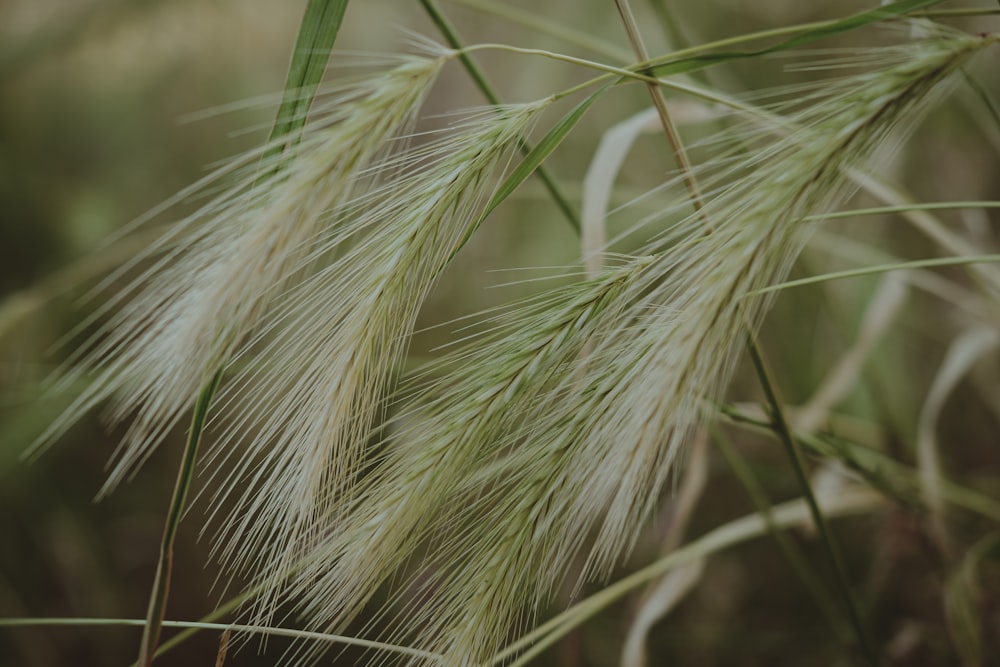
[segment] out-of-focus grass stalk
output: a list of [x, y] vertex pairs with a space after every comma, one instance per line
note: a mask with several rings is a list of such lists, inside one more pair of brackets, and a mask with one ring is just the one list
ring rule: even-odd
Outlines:
[[[497, 654], [491, 664], [503, 664], [517, 654], [517, 659], [510, 665], [522, 667], [571, 629], [582, 623], [635, 589], [677, 567], [706, 557], [758, 536], [765, 535], [775, 527], [786, 528], [799, 524], [810, 525], [812, 513], [803, 498], [772, 506], [770, 519], [758, 512], [730, 522], [673, 551], [657, 561], [599, 591], [545, 622]], [[885, 503], [883, 497], [867, 489], [852, 489], [835, 497], [821, 500], [825, 516], [833, 518], [868, 513]]]
[[[161, 626], [192, 631], [206, 630], [233, 631], [265, 636], [286, 637], [296, 639], [353, 646], [413, 657], [434, 659], [439, 656], [407, 647], [369, 640], [346, 635], [313, 632], [270, 625], [255, 625], [232, 623], [216, 623], [208, 621], [190, 621], [164, 620]], [[0, 627], [144, 627], [147, 622], [143, 619], [78, 617], [58, 617], [40, 618], [0, 618]], [[157, 657], [166, 651], [159, 650]], [[162, 650], [169, 642], [162, 645]]]

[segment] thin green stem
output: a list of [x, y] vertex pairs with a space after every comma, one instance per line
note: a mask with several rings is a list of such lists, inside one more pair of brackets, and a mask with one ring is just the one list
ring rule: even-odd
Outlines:
[[1000, 262], [1000, 254], [987, 255], [933, 258], [858, 268], [818, 275], [771, 285], [747, 294], [747, 296], [753, 296], [769, 292], [846, 278], [863, 276], [901, 270], [918, 269], [946, 266], [961, 266], [982, 263], [995, 263]]
[[[676, 163], [682, 175], [685, 185], [689, 192], [693, 207], [699, 214], [705, 224], [706, 232], [711, 233], [712, 223], [703, 212], [704, 204], [702, 195], [676, 126], [673, 122], [660, 87], [660, 82], [653, 77], [654, 82], [647, 82], [647, 87], [661, 124], [669, 142]], [[627, 0], [615, 0], [617, 7], [630, 42], [638, 58], [643, 61], [648, 61], [648, 56], [637, 23]]]
[[506, 4], [489, 0], [445, 0], [452, 4], [456, 4], [500, 18], [523, 26], [542, 34], [550, 36], [593, 53], [624, 62], [630, 60], [630, 54], [615, 44], [605, 42], [593, 35], [572, 28], [564, 24], [542, 18], [534, 13], [516, 8]]
[[774, 520], [772, 507], [765, 490], [754, 474], [748, 463], [737, 450], [728, 437], [720, 428], [716, 427], [712, 429], [713, 440], [729, 466], [746, 491], [758, 512], [764, 519], [772, 535], [805, 589], [810, 593], [819, 609], [842, 638], [849, 638], [852, 630], [845, 625], [838, 609], [825, 588], [796, 544], [787, 534], [779, 529]]
[[[763, 357], [749, 324], [744, 321], [744, 328], [747, 333], [747, 346], [762, 384], [765, 388], [775, 416], [775, 429], [784, 429], [784, 433], [778, 433], [782, 440], [792, 444], [792, 460], [814, 519], [818, 525], [824, 526], [821, 532], [838, 574], [842, 574], [836, 552], [823, 523], [823, 518], [804, 472], [800, 457], [788, 432], [788, 428], [764, 364]], [[675, 159], [681, 171], [695, 209], [703, 220], [706, 234], [712, 233], [712, 225], [704, 211], [699, 188], [692, 171], [678, 133], [672, 122], [660, 88], [650, 84], [649, 90], [663, 127], [673, 150]], [[638, 57], [643, 60], [648, 59], [633, 15], [627, 0], [615, 0], [630, 40]], [[848, 590], [844, 588], [846, 600], [860, 642], [872, 665], [876, 665], [874, 652], [871, 648]], [[846, 583], [846, 577], [840, 577], [842, 588]]]
[[[723, 49], [752, 42], [792, 36], [777, 46], [786, 48], [803, 46], [807, 41], [875, 22], [895, 19], [904, 15], [918, 16], [919, 7], [937, 3], [942, 0], [929, 0], [925, 2], [905, 2], [901, 0], [894, 3], [865, 11], [843, 18], [797, 24], [737, 35], [675, 51], [634, 66], [637, 70], [654, 68], [700, 56], [709, 52], [718, 52], [710, 55], [716, 55], [744, 57], [763, 55], [772, 49], [768, 49], [742, 54], [717, 53]], [[903, 4], [908, 6], [904, 9], [900, 9]]]
[[196, 466], [197, 455], [209, 408], [221, 380], [222, 372], [220, 368], [204, 387], [196, 403], [187, 442], [175, 486], [161, 544], [161, 549], [139, 652], [138, 664], [144, 667], [152, 665], [165, 615], [173, 564], [173, 549], [178, 527], [184, 511], [187, 496]]
[[979, 82], [977, 78], [970, 73], [967, 68], [963, 67], [961, 72], [966, 83], [982, 103], [987, 112], [995, 124], [1000, 128], [1000, 109], [992, 98], [989, 91]]
[[911, 15], [918, 18], [930, 18], [934, 19], [941, 18], [951, 18], [981, 16], [987, 16], [1000, 15], [1000, 9], [974, 8], [957, 8], [948, 10], [933, 10], [921, 12], [917, 12]]
[[[571, 64], [607, 73], [603, 76], [597, 77], [554, 94], [553, 97], [558, 99], [617, 77], [625, 78], [648, 83], [661, 83], [657, 78], [627, 68], [619, 67], [583, 58], [539, 48], [519, 47], [501, 43], [479, 43], [458, 48], [458, 57], [465, 63], [462, 59], [471, 53], [483, 50], [496, 50], [525, 55], [542, 57], [555, 61]], [[491, 93], [482, 92], [492, 104], [500, 104], [491, 88]], [[472, 75], [478, 87], [482, 85], [476, 75]], [[482, 78], [482, 73], [477, 69], [478, 76]]]
[[[250, 590], [228, 601], [200, 619], [199, 623], [210, 624], [236, 610], [256, 594], [257, 590]], [[154, 657], [159, 657], [181, 644], [206, 626], [191, 624], [183, 631], [157, 647]], [[235, 626], [226, 626], [235, 628]]]
[[[325, 71], [327, 63], [349, 0], [309, 0], [300, 27], [290, 64], [282, 101], [268, 141], [273, 146], [263, 158], [265, 163], [298, 144], [309, 110]], [[280, 161], [271, 168], [276, 171], [282, 167]]]
[[917, 210], [940, 210], [1000, 208], [1000, 201], [956, 201], [950, 202], [916, 203], [897, 206], [886, 206], [852, 209], [804, 217], [803, 220], [827, 220], [849, 218], [860, 216], [891, 214], [900, 213]]
[[[456, 31], [433, 0], [420, 0], [421, 4], [448, 44], [459, 52], [458, 57], [472, 79], [481, 92], [492, 105], [499, 106], [501, 102], [498, 96], [475, 61], [465, 51], [463, 45]], [[536, 172], [570, 226], [579, 233], [580, 223], [578, 217], [544, 165], [539, 165]], [[526, 156], [533, 148], [522, 138], [518, 143], [519, 148]]]
[[[612, 66], [539, 49], [528, 49], [498, 44], [464, 47], [468, 52], [480, 48], [500, 48], [510, 51], [544, 56], [608, 72], [620, 76], [643, 81], [656, 80], [656, 78], [639, 74], [644, 71], [707, 55], [751, 56], [764, 54], [768, 49], [760, 53], [734, 54], [718, 53], [726, 48], [764, 40], [791, 36], [795, 39], [812, 35], [817, 39], [823, 35], [825, 30], [834, 29], [845, 24], [846, 18], [797, 24], [738, 35], [681, 49], [650, 59], [646, 58], [625, 68]], [[437, 23], [435, 16], [440, 16], [446, 27], [438, 26], [451, 46], [459, 50], [464, 50], [447, 21], [435, 7], [436, 15], [431, 13], [431, 18]], [[470, 64], [478, 74], [470, 73], [478, 85], [484, 84], [489, 87], [475, 63]], [[607, 80], [607, 76], [586, 82], [571, 90], [576, 90]], [[420, 0], [425, 7], [435, 5], [429, 0]], [[896, 14], [886, 14], [886, 19], [896, 18]], [[484, 94], [490, 100], [490, 95], [484, 90]], [[691, 71], [704, 67], [699, 65]]]
[[[483, 44], [461, 47], [459, 42], [450, 40], [450, 44], [462, 53], [485, 49], [494, 49], [523, 54], [540, 56], [605, 72], [604, 76], [596, 77], [558, 93], [553, 97], [560, 98], [607, 81], [615, 76], [669, 88], [715, 102], [765, 118], [772, 119], [772, 115], [729, 97], [697, 86], [669, 81], [653, 75], [653, 69], [682, 64], [690, 60], [705, 59], [677, 71], [689, 73], [698, 71], [719, 60], [755, 57], [800, 46], [845, 29], [878, 21], [897, 18], [902, 14], [877, 11], [868, 11], [841, 19], [793, 25], [734, 37], [674, 51], [653, 59], [646, 59], [624, 68], [545, 50], [516, 47], [504, 44]], [[743, 43], [788, 35], [792, 37], [774, 46], [751, 52], [728, 52], [721, 49]], [[479, 72], [479, 78], [473, 75], [478, 85], [485, 82]]]
[[767, 365], [758, 345], [753, 339], [752, 333], [748, 333], [748, 349], [755, 369], [771, 411], [771, 426], [784, 446], [793, 466], [795, 473], [838, 584], [837, 588], [847, 609], [860, 646], [870, 665], [874, 666], [878, 664], [877, 655], [869, 638], [850, 588], [849, 582], [841, 556], [811, 487], [800, 448], [792, 434], [789, 424], [784, 414], [776, 386], [773, 382]]
[[[701, 55], [713, 51], [754, 42], [823, 30], [842, 24], [843, 18], [783, 26], [750, 33], [746, 33], [673, 51], [650, 60], [631, 65], [629, 69], [637, 71]], [[498, 3], [481, 0], [447, 0], [454, 3], [494, 14], [553, 35], [574, 44], [580, 43], [586, 36], [553, 31], [553, 27], [543, 26], [539, 21], [527, 21], [529, 14], [506, 7]], [[933, 18], [1000, 14], [1000, 10], [980, 9], [958, 9], [915, 12], [910, 16]], [[590, 42], [585, 45], [594, 52], [621, 60], [625, 57], [619, 50], [609, 46], [596, 47]], [[461, 48], [455, 43], [450, 42], [453, 48]], [[571, 57], [567, 56], [563, 60], [571, 61]], [[519, 50], [515, 47], [506, 47], [512, 50]], [[547, 52], [535, 50], [539, 54]], [[532, 52], [530, 48], [523, 52]]]
[[[839, 439], [835, 441], [801, 433], [796, 436], [796, 442], [822, 456], [839, 460], [862, 476], [871, 487], [881, 490], [885, 494], [918, 508], [923, 501], [919, 494], [919, 484], [918, 473], [911, 467], [899, 463], [884, 453], [856, 443]], [[989, 496], [972, 490], [945, 479], [940, 492], [943, 500], [993, 521], [1000, 521], [1000, 503]], [[731, 405], [715, 404], [714, 409], [733, 424], [763, 433], [775, 435], [771, 420], [764, 420], [743, 412]]]
[[[261, 167], [275, 173], [284, 167], [284, 162], [280, 160], [269, 166], [272, 158], [291, 151], [298, 142], [344, 16], [348, 0], [309, 0], [300, 27], [290, 64], [283, 97], [268, 143], [274, 145], [261, 158]], [[137, 663], [142, 667], [150, 667], [156, 655], [168, 597], [173, 563], [173, 546], [196, 465], [198, 451], [211, 403], [222, 379], [224, 363], [220, 364], [197, 398], [187, 443], [176, 482], [166, 523]]]
[[597, 71], [605, 72], [605, 74], [552, 94], [552, 99], [561, 99], [616, 78], [645, 83], [671, 89], [709, 101], [719, 103], [756, 116], [770, 117], [763, 112], [738, 100], [698, 86], [666, 80], [636, 70], [637, 66], [626, 68], [619, 67], [543, 49], [520, 47], [499, 43], [481, 43], [464, 47], [458, 53], [471, 53], [482, 50], [496, 50], [525, 55], [543, 57], [552, 60], [576, 65]]
[[[427, 659], [439, 659], [439, 654], [403, 646], [342, 635], [306, 631], [280, 627], [238, 624], [227, 624], [198, 621], [175, 621], [165, 620], [161, 622], [164, 627], [185, 628], [192, 630], [225, 630], [335, 643], [390, 652], [411, 657]], [[0, 627], [115, 626], [142, 626], [146, 621], [139, 619], [95, 618], [55, 618], [0, 618]]]
[[[775, 416], [775, 428], [784, 430], [778, 434], [783, 441], [792, 444], [792, 460], [814, 519], [818, 526], [822, 525], [821, 533], [841, 582], [841, 586], [860, 642], [872, 665], [876, 665], [875, 656], [868, 640], [849, 591], [841, 567], [818, 505], [805, 475], [800, 456], [790, 436], [786, 422], [764, 364], [763, 357], [750, 327], [744, 322], [744, 328], [747, 332], [747, 346], [762, 384], [765, 388]], [[689, 163], [682, 143], [671, 118], [659, 86], [648, 84], [650, 94], [684, 180], [695, 209], [703, 220], [707, 234], [712, 233], [712, 225], [704, 211], [699, 187]], [[649, 59], [627, 0], [615, 0], [630, 40], [638, 57], [643, 60]]]

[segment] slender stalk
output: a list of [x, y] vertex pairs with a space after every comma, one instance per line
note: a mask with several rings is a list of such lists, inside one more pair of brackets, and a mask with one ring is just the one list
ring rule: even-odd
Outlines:
[[565, 24], [543, 18], [530, 11], [522, 10], [494, 0], [445, 0], [452, 4], [456, 4], [518, 24], [542, 34], [550, 36], [593, 53], [624, 62], [630, 60], [630, 53], [616, 45], [602, 40], [589, 33], [577, 30]]
[[251, 598], [256, 591], [253, 590], [233, 598], [200, 619], [199, 625], [191, 624], [183, 626], [184, 630], [157, 647], [154, 657], [158, 657], [168, 652], [188, 639], [206, 626], [236, 610]]
[[763, 487], [754, 474], [750, 466], [734, 446], [726, 434], [720, 428], [714, 428], [712, 434], [715, 443], [723, 457], [743, 486], [754, 505], [767, 524], [769, 530], [805, 589], [811, 594], [818, 607], [841, 638], [850, 637], [851, 629], [846, 626], [838, 608], [794, 541], [775, 524], [772, 506]]
[[219, 648], [216, 660], [216, 667], [224, 667], [225, 662], [228, 651], [229, 644], [231, 636], [231, 629], [227, 628], [221, 635]]
[[[474, 60], [464, 51], [462, 43], [453, 27], [433, 0], [420, 0], [421, 4], [448, 44], [459, 52], [459, 59], [478, 88], [492, 105], [497, 106], [501, 104], [500, 99]], [[536, 170], [545, 187], [572, 228], [579, 233], [580, 225], [578, 217], [546, 168], [541, 164]], [[532, 146], [522, 139], [518, 143], [519, 150], [525, 154], [531, 153]]]
[[950, 202], [915, 203], [910, 205], [896, 206], [885, 206], [865, 208], [858, 208], [826, 213], [814, 216], [808, 216], [803, 220], [829, 220], [869, 215], [876, 215], [900, 213], [908, 211], [919, 210], [927, 211], [932, 210], [940, 210], [1000, 208], [1000, 201], [956, 201]]
[[982, 85], [978, 79], [969, 72], [967, 68], [963, 67], [961, 71], [966, 84], [970, 87], [975, 95], [982, 103], [990, 117], [997, 126], [1000, 126], [1000, 109], [992, 98], [990, 92]]
[[[858, 443], [845, 440], [832, 441], [828, 438], [819, 438], [809, 434], [800, 433], [796, 435], [797, 445], [806, 447], [821, 456], [838, 459], [863, 477], [870, 486], [910, 507], [921, 507], [922, 501], [916, 491], [919, 487], [918, 474], [914, 468], [897, 462], [885, 453]], [[980, 515], [994, 522], [1000, 522], [1000, 503], [988, 496], [946, 480], [940, 491], [942, 499], [956, 506]], [[731, 405], [714, 404], [716, 411], [732, 423], [762, 433], [775, 434], [770, 420], [763, 420], [753, 415], [743, 412]]]
[[793, 435], [782, 409], [776, 386], [771, 379], [770, 373], [756, 341], [751, 340], [747, 346], [755, 369], [771, 411], [771, 425], [775, 433], [786, 449], [818, 533], [838, 583], [837, 588], [847, 609], [861, 648], [869, 664], [878, 665], [877, 656], [863, 623], [856, 603], [851, 593], [848, 579], [842, 558], [810, 485], [801, 451]]
[[[623, 60], [624, 56], [616, 47], [596, 42], [594, 37], [585, 33], [577, 33], [564, 27], [542, 22], [529, 13], [508, 7], [500, 3], [487, 0], [447, 0], [447, 1], [512, 21], [608, 57]], [[635, 65], [636, 69], [642, 69], [734, 46], [793, 35], [820, 31], [837, 26], [843, 19], [826, 20], [782, 26], [749, 33], [740, 34], [714, 41], [691, 46], [657, 57], [653, 60]], [[999, 15], [1000, 9], [974, 8], [920, 11], [908, 15], [917, 18], [944, 18]], [[662, 0], [652, 3], [663, 23], [664, 4]], [[675, 30], [670, 30], [674, 37], [680, 34]]]
[[[210, 630], [233, 631], [341, 644], [384, 651], [412, 657], [434, 659], [440, 657], [435, 654], [403, 646], [359, 638], [351, 636], [315, 632], [281, 627], [241, 624], [227, 624], [198, 621], [181, 621], [163, 620], [162, 625], [166, 627], [194, 630]], [[142, 619], [52, 617], [54, 618], [0, 618], [0, 627], [31, 627], [90, 626], [140, 626], [144, 624]]]
[[[884, 5], [841, 18], [779, 27], [748, 34], [741, 34], [679, 50], [636, 65], [636, 69], [648, 69], [662, 66], [705, 54], [724, 57], [753, 57], [791, 48], [799, 48], [812, 41], [866, 25], [895, 19], [904, 16], [918, 16], [921, 9], [930, 5], [938, 4], [943, 0], [898, 0], [888, 5]], [[773, 47], [740, 53], [726, 53], [721, 49], [751, 42], [780, 37], [788, 38]]]
[[[265, 162], [298, 144], [308, 111], [326, 68], [326, 64], [347, 7], [348, 0], [309, 0], [303, 17], [290, 64], [283, 99], [268, 141], [275, 144], [263, 158]], [[282, 138], [286, 140], [283, 144], [273, 143]], [[280, 169], [280, 162], [273, 168]]]
[[749, 295], [757, 295], [790, 288], [840, 279], [895, 271], [947, 266], [962, 266], [981, 263], [1000, 263], [1000, 254], [971, 256], [932, 258], [857, 268], [806, 277], [771, 285], [765, 288], [754, 291]]
[[165, 614], [173, 563], [173, 549], [177, 531], [184, 509], [187, 496], [194, 473], [197, 455], [209, 408], [223, 374], [220, 368], [205, 386], [196, 403], [186, 446], [176, 482], [161, 544], [160, 555], [149, 604], [137, 663], [143, 667], [152, 665]]
[[[650, 82], [646, 84], [655, 107], [661, 124], [670, 144], [672, 152], [692, 201], [695, 210], [700, 213], [708, 233], [712, 230], [711, 222], [702, 212], [704, 202], [684, 147], [676, 127], [671, 118], [663, 95], [658, 82]], [[627, 0], [615, 0], [620, 15], [629, 39], [639, 60], [648, 61], [649, 57], [630, 6]]]
[[914, 13], [913, 17], [934, 19], [943, 18], [949, 18], [1000, 15], [1000, 9], [976, 8], [958, 8], [947, 10], [932, 10]]

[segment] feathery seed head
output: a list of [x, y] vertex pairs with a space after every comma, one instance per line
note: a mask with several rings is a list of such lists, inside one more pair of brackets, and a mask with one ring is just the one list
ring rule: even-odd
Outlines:
[[[687, 226], [689, 236], [663, 251], [659, 284], [635, 304], [634, 324], [594, 352], [606, 370], [577, 404], [569, 403], [567, 415], [575, 415], [578, 426], [568, 429], [554, 416], [553, 439], [572, 437], [579, 441], [578, 455], [565, 473], [582, 495], [563, 510], [577, 517], [597, 517], [599, 530], [586, 569], [605, 574], [634, 541], [640, 524], [651, 510], [673, 464], [702, 417], [699, 406], [703, 396], [716, 396], [728, 382], [742, 339], [757, 328], [770, 300], [753, 292], [784, 278], [817, 222], [805, 223], [802, 218], [823, 212], [847, 194], [843, 168], [872, 162], [873, 154], [885, 150], [888, 133], [914, 123], [941, 81], [990, 41], [951, 33], [901, 50], [897, 65], [845, 79], [831, 97], [820, 99], [791, 117], [791, 124], [799, 129], [772, 143], [764, 158], [754, 157], [753, 168], [706, 206], [704, 213], [713, 224], [707, 238], [696, 214]], [[586, 532], [586, 522], [573, 529]]]
[[[502, 165], [511, 148], [549, 103], [545, 102], [491, 109], [453, 127], [439, 140], [388, 161], [387, 172], [396, 175], [360, 197], [345, 209], [350, 216], [331, 229], [321, 243], [326, 254], [345, 249], [331, 264], [290, 291], [283, 305], [264, 323], [269, 337], [260, 354], [236, 372], [228, 394], [247, 393], [234, 429], [220, 443], [227, 449], [240, 434], [250, 434], [249, 448], [218, 496], [220, 500], [239, 491], [237, 519], [223, 528], [223, 557], [236, 567], [251, 567], [268, 587], [278, 588], [292, 565], [313, 547], [341, 513], [338, 509], [351, 492], [371, 429], [376, 424], [420, 307], [440, 273], [474, 226], [482, 199], [490, 193], [493, 172]], [[264, 595], [258, 610], [270, 614], [270, 598]]]
[[337, 91], [317, 121], [309, 125], [291, 160], [283, 154], [264, 164], [264, 175], [243, 171], [243, 180], [181, 224], [182, 233], [172, 232], [146, 255], [167, 255], [124, 292], [131, 298], [104, 330], [105, 339], [93, 345], [83, 367], [102, 369], [95, 382], [41, 440], [49, 441], [82, 413], [110, 397], [114, 397], [112, 416], [116, 421], [135, 414], [104, 489], [108, 490], [141, 463], [192, 402], [209, 378], [235, 354], [279, 293], [303, 268], [313, 245], [338, 208], [350, 198], [359, 174], [385, 151], [387, 143], [408, 127], [423, 97], [443, 63], [443, 58], [407, 57], [395, 68]]
[[[446, 374], [424, 408], [411, 413], [394, 446], [344, 516], [344, 532], [334, 530], [303, 571], [310, 572], [298, 586], [312, 616], [336, 624], [342, 609], [354, 610], [422, 543], [432, 554], [421, 575], [428, 582], [419, 609], [412, 608], [399, 626], [420, 627], [420, 646], [445, 656], [445, 664], [484, 664], [549, 601], [578, 553], [589, 553], [583, 577], [605, 574], [630, 548], [676, 464], [693, 429], [703, 422], [703, 397], [717, 395], [728, 383], [741, 339], [759, 326], [769, 300], [755, 291], [784, 277], [815, 224], [803, 219], [826, 210], [849, 192], [841, 173], [845, 167], [870, 161], [894, 128], [912, 124], [942, 80], [989, 40], [949, 34], [900, 49], [900, 62], [889, 68], [845, 79], [829, 98], [816, 98], [786, 118], [788, 126], [776, 140], [770, 127], [764, 148], [755, 155], [728, 159], [710, 176], [712, 195], [704, 209], [647, 247], [653, 256], [623, 270], [629, 277], [610, 307], [596, 308], [588, 297], [539, 313], [514, 314], [475, 351], [457, 352], [458, 368]], [[595, 295], [600, 281], [583, 284]], [[742, 148], [746, 136], [728, 137]]]
[[297, 576], [293, 592], [304, 597], [307, 617], [318, 628], [340, 625], [386, 580], [415, 553], [428, 534], [462, 519], [453, 494], [441, 490], [469, 489], [470, 478], [512, 444], [504, 441], [526, 416], [510, 407], [534, 406], [542, 414], [547, 391], [557, 384], [581, 354], [594, 333], [593, 325], [619, 307], [620, 298], [644, 262], [640, 259], [589, 282], [573, 285], [514, 309], [516, 328], [503, 327], [473, 344], [459, 348], [421, 373], [422, 379], [406, 391], [419, 397], [411, 408], [404, 411], [390, 447], [337, 527], [336, 533], [316, 548]]
[[238, 185], [213, 200], [145, 258], [163, 255], [121, 298], [124, 303], [99, 341], [90, 347], [85, 368], [101, 367], [99, 378], [46, 437], [51, 437], [82, 411], [114, 395], [114, 416], [136, 415], [108, 483], [112, 485], [141, 463], [217, 370], [224, 368], [232, 375], [219, 399], [237, 414], [212, 449], [219, 553], [227, 565], [256, 579], [255, 615], [266, 622], [279, 604], [294, 600], [316, 630], [344, 624], [421, 551], [430, 554], [413, 579], [421, 590], [393, 631], [399, 637], [419, 630], [418, 643], [455, 665], [485, 664], [547, 604], [580, 553], [587, 558], [581, 579], [605, 575], [628, 552], [684, 452], [686, 440], [704, 421], [703, 398], [723, 391], [732, 373], [741, 339], [759, 327], [771, 297], [757, 292], [785, 276], [821, 214], [850, 192], [842, 173], [886, 147], [893, 130], [911, 125], [951, 72], [996, 37], [975, 38], [943, 31], [899, 50], [891, 67], [849, 78], [784, 109], [764, 130], [754, 118], [755, 137], [739, 127], [719, 142], [727, 153], [699, 173], [708, 199], [703, 209], [643, 247], [643, 255], [577, 285], [554, 290], [496, 316], [488, 333], [462, 346], [397, 391], [409, 398], [393, 423], [383, 419], [415, 319], [437, 278], [473, 230], [506, 157], [551, 100], [496, 108], [471, 116], [428, 144], [403, 151], [395, 140], [404, 134], [448, 53], [406, 59], [393, 69], [342, 88], [289, 155], [265, 164], [263, 174], [242, 168]]

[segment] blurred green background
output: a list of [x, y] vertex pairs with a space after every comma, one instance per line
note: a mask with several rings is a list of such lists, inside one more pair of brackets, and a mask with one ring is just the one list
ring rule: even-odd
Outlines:
[[[0, 9], [0, 616], [136, 618], [144, 616], [164, 518], [183, 441], [179, 429], [131, 482], [94, 504], [118, 436], [94, 414], [38, 459], [27, 464], [20, 455], [69, 402], [73, 390], [46, 391], [46, 383], [71, 350], [60, 339], [94, 310], [85, 289], [132, 254], [158, 228], [192, 208], [183, 201], [124, 240], [106, 241], [111, 234], [206, 173], [210, 165], [255, 146], [267, 136], [305, 3], [300, 0], [2, 0]], [[766, 538], [715, 557], [697, 590], [650, 635], [651, 664], [700, 665], [850, 664], [853, 659], [790, 570], [774, 540]], [[890, 665], [956, 664], [955, 639], [941, 599], [960, 558], [937, 551], [921, 511], [902, 503], [875, 516], [835, 524], [873, 635]], [[943, 300], [913, 292], [839, 412], [899, 460], [912, 462], [916, 423], [948, 344], [966, 325]], [[444, 322], [536, 289], [532, 284], [486, 289], [523, 276], [490, 269], [569, 265], [579, 256], [579, 242], [535, 181], [504, 206], [452, 265], [423, 315], [423, 325]], [[972, 89], [962, 88], [925, 121], [884, 174], [925, 200], [1000, 199], [1000, 130]], [[878, 279], [868, 278], [788, 292], [779, 299], [762, 338], [788, 403], [806, 401], [854, 339]], [[664, 52], [674, 31], [691, 43], [861, 11], [874, 2], [805, 3], [788, 0], [635, 2], [651, 53]], [[937, 429], [950, 477], [1000, 501], [1000, 377], [994, 352], [946, 404]], [[504, 42], [602, 59], [601, 50], [630, 51], [612, 2], [593, 0], [498, 3], [591, 36], [591, 49], [460, 3], [441, 3], [468, 42]], [[134, 659], [140, 632], [134, 628], [0, 628], [0, 665], [125, 665]], [[209, 557], [210, 535], [199, 538], [203, 506], [197, 504], [181, 526], [168, 618], [197, 620], [226, 597]], [[416, 1], [358, 0], [349, 6], [337, 49], [376, 52], [405, 50], [408, 30], [439, 39]], [[644, 91], [636, 85], [597, 105], [550, 165], [572, 202], [578, 203], [586, 167], [605, 129], [649, 105]], [[571, 85], [587, 75], [568, 66], [489, 52], [480, 61], [506, 101], [528, 100]], [[539, 659], [539, 664], [616, 665], [634, 601], [613, 607]], [[904, 258], [938, 254], [935, 244], [896, 217], [831, 222], [835, 233]], [[713, 449], [709, 485], [687, 533], [694, 536], [754, 509], [743, 487]], [[726, 429], [775, 503], [798, 495], [795, 480], [780, 448], [769, 438]], [[1000, 651], [1000, 572], [993, 556], [977, 566], [974, 607], [985, 664]], [[648, 135], [618, 177], [621, 201], [661, 182], [672, 165], [662, 136]], [[749, 60], [709, 73], [711, 82], [734, 94], [807, 76], [782, 73], [790, 58]], [[451, 66], [428, 103], [427, 115], [484, 103], [459, 67]], [[995, 212], [941, 213], [940, 218], [983, 253], [997, 251]], [[204, 632], [156, 664], [214, 664], [218, 635]], [[230, 654], [226, 665], [274, 665], [286, 644], [277, 639]], [[961, 551], [996, 530], [997, 525], [959, 514], [953, 526]], [[830, 583], [820, 548], [810, 536], [792, 535], [820, 579]], [[1000, 96], [995, 48], [974, 74], [996, 101]], [[885, 36], [870, 29], [821, 46], [877, 45]], [[753, 374], [742, 372], [732, 391], [733, 400], [758, 400]], [[446, 328], [416, 337], [413, 353], [424, 356], [449, 335]], [[839, 268], [824, 251], [805, 255], [801, 272]], [[1000, 29], [996, 17], [950, 22], [976, 32]], [[652, 534], [638, 546], [632, 565], [648, 562], [658, 549]], [[943, 273], [965, 285], [970, 279], [957, 268]]]

